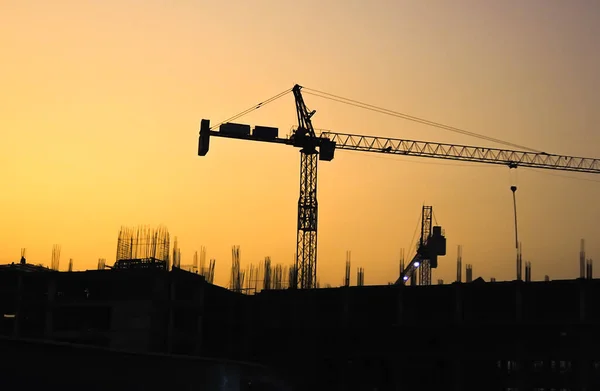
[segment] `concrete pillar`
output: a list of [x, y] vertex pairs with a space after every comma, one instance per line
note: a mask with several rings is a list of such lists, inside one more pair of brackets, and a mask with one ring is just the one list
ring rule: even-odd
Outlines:
[[[455, 310], [454, 317], [454, 329], [459, 331], [452, 342], [451, 346], [455, 345], [459, 346], [463, 345], [463, 341], [456, 339], [459, 338], [465, 338], [463, 330], [465, 314], [464, 313], [463, 287], [462, 282], [454, 285]], [[463, 349], [454, 349], [455, 353], [454, 354], [450, 353], [450, 357], [453, 363], [454, 375], [454, 385], [453, 389], [456, 391], [462, 391], [463, 385], [462, 377], [463, 375], [463, 360], [464, 356]]]
[[454, 320], [456, 325], [459, 326], [463, 324], [464, 318], [464, 306], [462, 290], [462, 284], [454, 284], [455, 288], [455, 309]]
[[53, 335], [54, 328], [53, 315], [55, 307], [55, 303], [57, 294], [57, 282], [53, 275], [47, 281], [47, 297], [45, 319], [45, 326], [44, 335], [46, 339], [52, 339]]
[[580, 280], [578, 281], [579, 289], [579, 318], [580, 322], [585, 323], [587, 317], [586, 314], [587, 305], [586, 301], [587, 291], [587, 285], [588, 285], [586, 280]]
[[404, 303], [404, 287], [400, 286], [398, 290], [397, 301], [397, 310], [396, 315], [397, 323], [400, 325], [404, 324], [403, 323]]
[[168, 314], [167, 334], [167, 343], [166, 347], [167, 353], [172, 353], [175, 334], [174, 321], [174, 304], [176, 289], [176, 284], [173, 277], [173, 273], [169, 273], [165, 275], [168, 296], [167, 294], [166, 310]]
[[169, 335], [168, 337], [170, 321], [168, 312], [170, 295], [168, 281], [168, 272], [157, 273], [154, 282], [150, 315], [150, 339], [149, 343], [150, 351], [156, 353], [167, 353], [168, 349]]
[[236, 293], [229, 299], [231, 304], [234, 304], [228, 306], [227, 311], [227, 327], [228, 329], [226, 341], [223, 341], [226, 347], [225, 351], [227, 356], [230, 358], [234, 350], [235, 344], [233, 339], [234, 333], [234, 329], [236, 322], [236, 317], [235, 319], [236, 312], [239, 308], [238, 303], [239, 298]]
[[589, 356], [576, 362], [577, 374], [579, 378], [580, 391], [586, 391], [592, 388], [588, 388], [589, 384], [589, 375], [591, 363]]
[[24, 285], [23, 282], [23, 277], [22, 273], [18, 273], [17, 278], [17, 285], [15, 301], [15, 316], [13, 324], [13, 336], [17, 339], [20, 335], [20, 326], [22, 315], [21, 308], [22, 310], [22, 301]]
[[350, 304], [349, 306], [350, 301], [349, 292], [348, 288], [344, 287], [341, 287], [342, 292], [341, 296], [342, 300], [342, 304], [341, 321], [342, 329], [345, 330], [349, 327], [350, 321]]
[[453, 367], [454, 371], [454, 390], [457, 391], [463, 391], [462, 378], [462, 355], [463, 353], [459, 351], [456, 354], [453, 361], [454, 363]]
[[[197, 329], [195, 353], [199, 355], [202, 355], [203, 335], [204, 306], [204, 290], [206, 282], [204, 280], [200, 281], [197, 293], [197, 297], [195, 297], [195, 304], [197, 306], [199, 313], [197, 319]], [[248, 338], [246, 338], [246, 342], [249, 343]], [[251, 326], [251, 323], [247, 324]]]
[[516, 282], [515, 285], [515, 318], [517, 323], [521, 323], [523, 320], [523, 298], [522, 287], [523, 287], [521, 282]]
[[[589, 383], [589, 373], [591, 364], [590, 355], [586, 355], [586, 357], [582, 357], [576, 364], [577, 370], [577, 374], [579, 378], [580, 389], [583, 391], [587, 390], [587, 387]], [[585, 324], [588, 317], [586, 313], [587, 312], [588, 296], [588, 280], [578, 280], [579, 288], [579, 318], [580, 322]], [[588, 335], [584, 335], [583, 341], [587, 340]], [[586, 328], [584, 333], [588, 334], [588, 329]], [[582, 344], [579, 340], [577, 344]]]

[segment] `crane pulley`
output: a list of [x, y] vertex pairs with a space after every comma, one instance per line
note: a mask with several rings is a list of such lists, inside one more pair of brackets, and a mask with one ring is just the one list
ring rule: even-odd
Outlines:
[[[301, 149], [300, 192], [298, 206], [297, 235], [295, 273], [290, 284], [292, 288], [310, 289], [316, 287], [318, 203], [317, 199], [317, 160], [332, 161], [336, 149], [402, 155], [406, 156], [456, 160], [480, 163], [505, 165], [511, 168], [524, 167], [600, 174], [600, 159], [548, 154], [544, 152], [514, 150], [390, 138], [340, 133], [324, 131], [317, 135], [312, 124], [312, 118], [315, 113], [306, 107], [301, 91], [302, 87], [296, 84], [291, 90], [287, 90], [229, 119], [236, 119], [252, 110], [260, 108], [292, 91], [295, 99], [298, 125], [290, 137], [279, 137], [277, 128], [256, 126], [252, 129], [249, 125], [228, 122], [218, 123], [219, 131], [213, 129], [206, 118], [201, 121], [198, 152], [199, 157], [208, 154], [211, 136], [288, 145]], [[411, 262], [412, 266], [425, 256], [417, 251], [416, 258]], [[405, 282], [404, 275], [399, 278], [400, 283]], [[455, 129], [444, 125], [449, 130]]]

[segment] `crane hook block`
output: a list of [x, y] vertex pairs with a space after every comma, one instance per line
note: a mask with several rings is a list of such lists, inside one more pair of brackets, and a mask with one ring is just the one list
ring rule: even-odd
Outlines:
[[210, 132], [210, 120], [202, 119], [201, 122], [199, 139], [198, 152], [198, 156], [205, 156], [209, 150]]

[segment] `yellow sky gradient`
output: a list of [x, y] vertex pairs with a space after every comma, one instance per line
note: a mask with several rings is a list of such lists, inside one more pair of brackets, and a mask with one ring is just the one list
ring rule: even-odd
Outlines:
[[[32, 262], [50, 263], [52, 244], [62, 244], [61, 268], [73, 257], [76, 269], [94, 268], [100, 256], [113, 264], [119, 226], [165, 224], [181, 246], [183, 263], [191, 263], [193, 252], [206, 245], [209, 258], [217, 258], [216, 283], [228, 284], [232, 245], [241, 245], [242, 264], [255, 263], [270, 255], [274, 263], [291, 264], [295, 247], [300, 152], [291, 147], [213, 138], [208, 156], [197, 157], [198, 125], [203, 117], [216, 123], [297, 83], [305, 86], [433, 120], [552, 153], [599, 157], [600, 54], [596, 37], [600, 36], [600, 7], [593, 1], [335, 1], [251, 1], [67, 0], [57, 1], [5, 0], [0, 3], [0, 126], [2, 138], [0, 145], [0, 264], [16, 261], [23, 246]], [[514, 178], [505, 167], [338, 151], [333, 162], [319, 162], [319, 281], [336, 285], [342, 283], [346, 250], [352, 250], [354, 284], [357, 266], [364, 266], [366, 284], [386, 283], [397, 278], [399, 252], [410, 245], [423, 203], [433, 206], [437, 221], [445, 228], [449, 251], [432, 278], [450, 281], [455, 277], [456, 245], [463, 244], [463, 263], [472, 263], [475, 276], [511, 279], [515, 277], [511, 186]], [[588, 257], [600, 259], [600, 175], [517, 169], [520, 232], [525, 260], [533, 263], [533, 279], [575, 277], [578, 273], [579, 238], [587, 238]], [[305, 95], [316, 128], [352, 133], [488, 146], [493, 144]], [[240, 120], [245, 123], [278, 126], [284, 135], [297, 121], [292, 94]]]

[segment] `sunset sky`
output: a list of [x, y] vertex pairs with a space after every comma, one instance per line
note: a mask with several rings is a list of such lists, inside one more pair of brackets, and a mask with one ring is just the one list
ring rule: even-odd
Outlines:
[[[291, 264], [295, 248], [300, 153], [292, 147], [213, 138], [207, 157], [197, 157], [198, 128], [202, 117], [218, 122], [297, 84], [553, 153], [600, 158], [600, 74], [600, 6], [597, 1], [521, 0], [490, 1], [444, 0], [420, 1], [257, 0], [253, 1], [165, 0], [1, 0], [0, 5], [0, 132], [0, 264], [17, 261], [24, 246], [30, 261], [49, 265], [53, 243], [62, 245], [61, 270], [73, 257], [76, 269], [95, 268], [98, 257], [114, 263], [119, 227], [164, 224], [181, 247], [182, 263], [191, 263], [194, 251], [205, 245], [209, 258], [216, 258], [216, 283], [228, 284], [232, 245], [240, 245], [242, 264], [257, 263], [269, 255], [274, 263]], [[365, 269], [365, 284], [384, 284], [397, 278], [400, 249], [409, 249], [423, 204], [431, 205], [448, 238], [448, 251], [432, 279], [454, 280], [457, 244], [463, 245], [463, 264], [472, 263], [475, 275], [502, 280], [515, 278], [512, 184], [516, 183], [523, 260], [532, 262], [532, 279], [577, 277], [580, 238], [587, 239], [587, 256], [600, 260], [600, 175], [519, 169], [418, 158], [402, 158], [340, 150], [332, 162], [319, 162], [319, 282], [342, 284], [346, 250], [352, 250], [353, 285], [359, 265]], [[312, 121], [316, 128], [350, 133], [497, 147], [489, 142], [336, 103], [306, 94], [306, 104], [317, 112]], [[291, 94], [237, 121], [279, 127], [284, 135], [297, 123]]]

